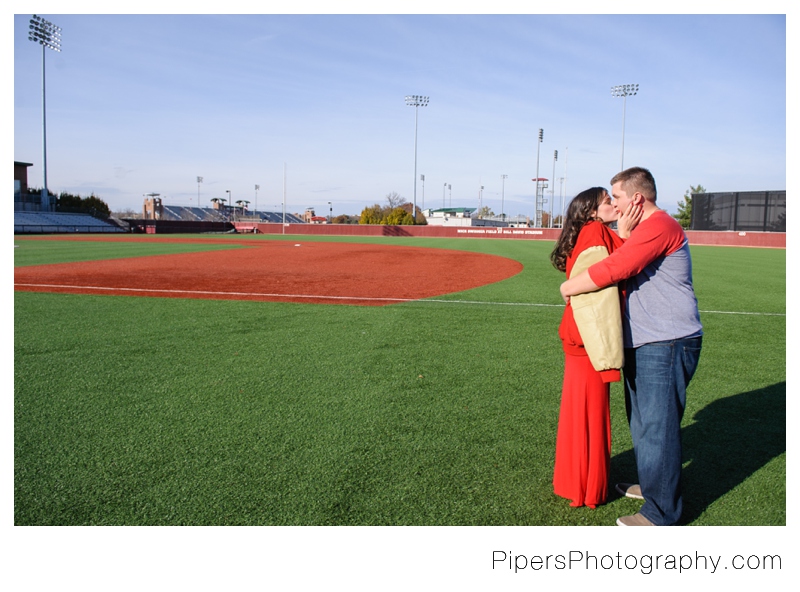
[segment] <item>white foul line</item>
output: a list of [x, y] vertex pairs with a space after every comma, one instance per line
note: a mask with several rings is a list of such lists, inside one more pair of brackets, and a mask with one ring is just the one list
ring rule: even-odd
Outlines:
[[179, 290], [136, 288], [89, 286], [46, 284], [18, 284], [14, 286], [27, 287], [69, 289], [111, 291], [149, 293], [177, 294], [222, 296], [288, 298], [327, 299], [371, 301], [410, 302], [416, 299], [366, 297], [311, 295], [243, 292], [229, 292], [194, 290]]
[[[114, 287], [88, 286], [49, 284], [19, 284], [15, 283], [14, 286], [25, 287], [65, 289], [94, 290], [113, 292], [135, 292], [173, 294], [251, 297], [310, 299], [358, 301], [395, 302], [401, 303], [414, 302], [422, 302], [456, 304], [466, 304], [508, 306], [547, 307], [564, 308], [563, 304], [528, 303], [520, 302], [500, 302], [426, 298], [399, 298], [377, 297], [338, 296], [241, 292], [230, 292], [191, 290], [178, 290]], [[699, 312], [705, 314], [727, 314], [761, 316], [787, 316], [783, 313], [739, 312], [730, 311], [700, 310]]]

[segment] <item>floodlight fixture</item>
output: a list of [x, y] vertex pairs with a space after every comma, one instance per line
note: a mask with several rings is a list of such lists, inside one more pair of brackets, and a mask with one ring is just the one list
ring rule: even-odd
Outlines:
[[57, 52], [61, 52], [61, 28], [37, 15], [33, 15], [29, 22], [29, 29], [28, 36], [29, 40], [41, 44], [43, 48], [47, 48]]

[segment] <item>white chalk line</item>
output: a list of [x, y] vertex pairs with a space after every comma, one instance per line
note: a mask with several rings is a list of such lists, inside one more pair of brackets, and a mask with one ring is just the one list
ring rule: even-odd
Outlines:
[[286, 294], [270, 293], [238, 292], [207, 291], [201, 290], [179, 290], [136, 288], [88, 286], [50, 284], [15, 284], [15, 287], [29, 287], [63, 289], [92, 290], [115, 292], [129, 292], [163, 294], [175, 294], [219, 296], [256, 297], [280, 298], [318, 299], [335, 300], [369, 301], [410, 302], [416, 299], [389, 298], [319, 295]]
[[[320, 295], [290, 294], [243, 292], [231, 292], [192, 290], [178, 290], [116, 287], [88, 286], [53, 284], [31, 284], [15, 283], [13, 286], [39, 288], [89, 290], [94, 290], [110, 292], [131, 292], [160, 294], [176, 294], [218, 296], [225, 296], [322, 300], [393, 302], [401, 303], [416, 302], [497, 306], [514, 306], [551, 308], [563, 308], [563, 304], [528, 303], [520, 302], [499, 302], [433, 298], [398, 298]], [[735, 311], [699, 310], [703, 314], [725, 314], [759, 316], [786, 316], [786, 313], [771, 313]]]

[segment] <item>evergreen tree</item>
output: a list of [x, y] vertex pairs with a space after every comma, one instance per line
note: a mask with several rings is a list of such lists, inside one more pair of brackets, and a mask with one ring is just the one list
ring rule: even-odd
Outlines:
[[683, 201], [678, 203], [678, 213], [673, 216], [680, 224], [682, 228], [689, 229], [692, 221], [692, 194], [703, 193], [707, 192], [701, 184], [696, 186], [691, 186], [686, 192], [683, 197]]
[[94, 213], [98, 213], [106, 216], [110, 215], [110, 208], [104, 201], [92, 193], [90, 196], [81, 200], [81, 209], [87, 212]]

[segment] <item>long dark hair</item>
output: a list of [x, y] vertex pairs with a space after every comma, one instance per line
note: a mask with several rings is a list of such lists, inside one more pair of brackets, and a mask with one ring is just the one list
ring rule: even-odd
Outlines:
[[596, 212], [603, 196], [607, 194], [607, 190], [602, 187], [593, 187], [577, 194], [568, 205], [561, 233], [551, 254], [550, 259], [555, 268], [563, 272], [566, 272], [566, 262], [574, 247], [581, 229], [587, 222], [596, 218]]

